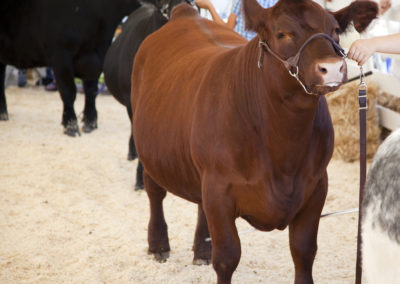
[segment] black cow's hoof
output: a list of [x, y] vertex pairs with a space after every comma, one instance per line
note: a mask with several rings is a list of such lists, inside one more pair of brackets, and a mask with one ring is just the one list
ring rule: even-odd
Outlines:
[[64, 134], [65, 134], [72, 137], [79, 136], [81, 135], [79, 129], [78, 125], [76, 120], [72, 121], [69, 121], [65, 127], [64, 130]]
[[135, 153], [129, 152], [127, 158], [127, 160], [132, 161], [136, 159], [137, 158], [137, 154]]
[[197, 266], [205, 265], [209, 265], [211, 261], [210, 259], [194, 259], [193, 261], [193, 265], [199, 265]]
[[8, 113], [6, 112], [4, 113], [0, 113], [0, 121], [5, 121], [9, 120]]
[[97, 121], [94, 121], [90, 122], [84, 121], [84, 126], [83, 124], [82, 131], [85, 133], [89, 133], [96, 129], [97, 129]]
[[142, 183], [136, 183], [134, 190], [136, 191], [143, 190], [144, 190], [144, 184]]
[[166, 262], [170, 255], [170, 253], [168, 250], [167, 252], [155, 253], [153, 253], [154, 257], [158, 262], [162, 263]]

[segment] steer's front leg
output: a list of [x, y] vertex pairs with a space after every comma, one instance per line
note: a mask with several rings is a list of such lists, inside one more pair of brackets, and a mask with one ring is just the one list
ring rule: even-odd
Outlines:
[[163, 209], [163, 201], [166, 195], [166, 191], [160, 186], [144, 171], [143, 175], [146, 192], [148, 196], [150, 205], [150, 219], [148, 227], [148, 240], [149, 248], [148, 252], [154, 255], [155, 259], [160, 262], [165, 262], [169, 256], [170, 248], [168, 234], [168, 228], [165, 219]]
[[327, 174], [319, 181], [313, 194], [305, 206], [301, 211], [289, 225], [289, 239], [291, 252], [295, 267], [295, 283], [298, 284], [313, 283], [312, 272], [312, 268], [317, 250], [317, 236], [320, 217], [327, 193]]
[[193, 264], [199, 265], [208, 264], [210, 263], [211, 255], [211, 242], [209, 239], [210, 235], [209, 234], [207, 220], [203, 209], [202, 204], [198, 204], [198, 214], [197, 223], [194, 241], [193, 247], [194, 255]]
[[230, 195], [228, 186], [222, 186], [217, 184], [211, 179], [204, 179], [205, 181], [202, 187], [203, 207], [205, 212], [212, 241], [212, 263], [217, 275], [217, 283], [220, 284], [231, 283], [232, 275], [236, 268], [239, 262], [241, 254], [240, 240], [238, 234], [235, 224], [235, 220], [236, 218], [234, 201]]

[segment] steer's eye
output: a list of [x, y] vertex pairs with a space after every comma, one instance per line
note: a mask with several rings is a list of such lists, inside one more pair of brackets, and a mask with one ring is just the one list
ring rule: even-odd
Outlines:
[[334, 40], [338, 43], [339, 43], [339, 35], [341, 31], [339, 27], [335, 27], [337, 28], [334, 28], [332, 36]]
[[276, 35], [277, 39], [281, 39], [286, 37], [286, 34], [282, 32], [280, 32]]

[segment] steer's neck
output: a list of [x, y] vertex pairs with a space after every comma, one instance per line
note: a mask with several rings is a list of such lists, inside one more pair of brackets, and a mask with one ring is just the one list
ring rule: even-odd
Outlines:
[[[256, 38], [254, 39], [241, 50], [239, 58], [244, 58], [238, 61], [240, 70], [246, 70], [246, 72], [238, 72], [238, 91], [237, 96], [241, 97], [239, 107], [244, 117], [248, 118], [250, 123], [258, 132], [263, 143], [272, 155], [275, 161], [283, 162], [289, 159], [292, 161], [297, 159], [300, 161], [309, 144], [313, 134], [314, 120], [318, 109], [319, 97], [307, 95], [297, 81], [290, 76], [282, 63], [265, 52], [264, 57], [263, 66], [260, 70], [257, 66], [259, 55], [259, 49]], [[243, 82], [249, 82], [247, 85]]]

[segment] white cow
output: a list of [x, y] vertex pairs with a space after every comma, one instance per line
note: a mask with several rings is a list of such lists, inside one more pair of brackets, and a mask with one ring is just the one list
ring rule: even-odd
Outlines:
[[379, 148], [375, 156], [368, 174], [365, 193], [363, 200], [363, 220], [362, 224], [363, 244], [362, 248], [363, 264], [363, 272], [366, 282], [370, 284], [383, 284], [400, 283], [400, 128], [391, 134], [382, 144]]

